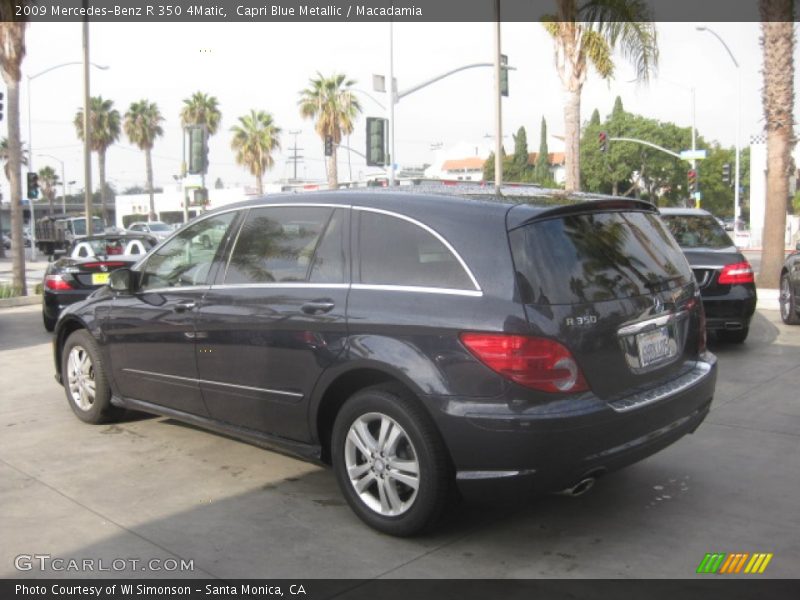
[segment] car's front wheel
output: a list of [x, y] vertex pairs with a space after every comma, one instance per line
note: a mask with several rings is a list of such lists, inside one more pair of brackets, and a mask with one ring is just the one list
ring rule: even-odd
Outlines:
[[796, 311], [796, 299], [790, 282], [789, 274], [785, 272], [781, 275], [779, 297], [780, 311], [781, 317], [784, 323], [793, 325], [800, 324], [800, 318]]
[[452, 483], [447, 455], [440, 437], [430, 418], [409, 394], [402, 389], [391, 386], [377, 386], [361, 390], [348, 399], [336, 417], [332, 438], [332, 458], [334, 470], [341, 490], [353, 510], [364, 522], [382, 532], [398, 536], [414, 535], [434, 524], [444, 508]]
[[68, 402], [78, 418], [85, 422], [95, 424], [107, 422], [118, 418], [123, 410], [111, 404], [111, 393], [106, 374], [96, 342], [88, 332], [82, 329], [74, 331], [67, 339], [62, 351], [62, 377]]

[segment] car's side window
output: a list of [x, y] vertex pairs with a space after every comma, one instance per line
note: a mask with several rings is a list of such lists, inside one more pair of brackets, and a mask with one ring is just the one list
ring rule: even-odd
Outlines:
[[206, 284], [214, 258], [227, 230], [236, 216], [234, 211], [205, 219], [187, 228], [147, 259], [142, 270], [141, 290], [145, 290], [169, 287], [182, 287]]
[[[224, 284], [254, 284], [292, 282], [308, 282], [311, 274], [315, 272], [315, 280], [323, 282], [342, 281], [344, 268], [343, 263], [338, 265], [336, 260], [344, 260], [341, 251], [336, 259], [336, 242], [341, 250], [342, 217], [334, 218], [334, 209], [326, 207], [266, 207], [250, 209], [239, 233], [227, 267], [224, 280]], [[322, 251], [317, 260], [318, 245]], [[327, 228], [332, 235], [323, 235]]]
[[405, 286], [469, 290], [475, 290], [475, 285], [455, 255], [434, 235], [416, 224], [394, 216], [362, 210], [360, 214], [359, 236], [360, 284]]

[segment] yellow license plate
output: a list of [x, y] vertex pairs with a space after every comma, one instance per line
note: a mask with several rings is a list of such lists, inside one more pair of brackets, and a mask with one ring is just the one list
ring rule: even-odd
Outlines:
[[92, 273], [92, 285], [104, 285], [108, 283], [109, 279], [109, 273]]

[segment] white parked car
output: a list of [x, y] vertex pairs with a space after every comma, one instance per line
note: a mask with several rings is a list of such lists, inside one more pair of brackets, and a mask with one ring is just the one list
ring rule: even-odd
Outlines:
[[159, 221], [143, 222], [135, 222], [128, 227], [128, 231], [132, 232], [149, 234], [157, 238], [159, 241], [166, 238], [174, 231], [172, 227], [165, 223]]

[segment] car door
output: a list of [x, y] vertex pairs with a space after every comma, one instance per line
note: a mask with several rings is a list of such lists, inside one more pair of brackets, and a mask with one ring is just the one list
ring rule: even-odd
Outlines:
[[307, 420], [307, 400], [319, 376], [343, 349], [347, 335], [345, 314], [349, 276], [348, 249], [349, 209], [318, 205], [257, 207], [249, 210], [238, 233], [227, 266], [219, 272], [198, 313], [197, 330], [197, 359], [202, 392], [211, 417], [221, 421], [301, 441], [310, 441]]
[[194, 320], [209, 285], [226, 237], [217, 237], [215, 243], [208, 245], [204, 238], [209, 231], [223, 227], [228, 231], [238, 213], [228, 212], [207, 218], [186, 229], [152, 254], [138, 268], [140, 284], [133, 294], [118, 294], [114, 300], [111, 318], [106, 321], [105, 332], [111, 358], [113, 378], [122, 396], [193, 414], [208, 415], [200, 392], [195, 354], [196, 334]]

